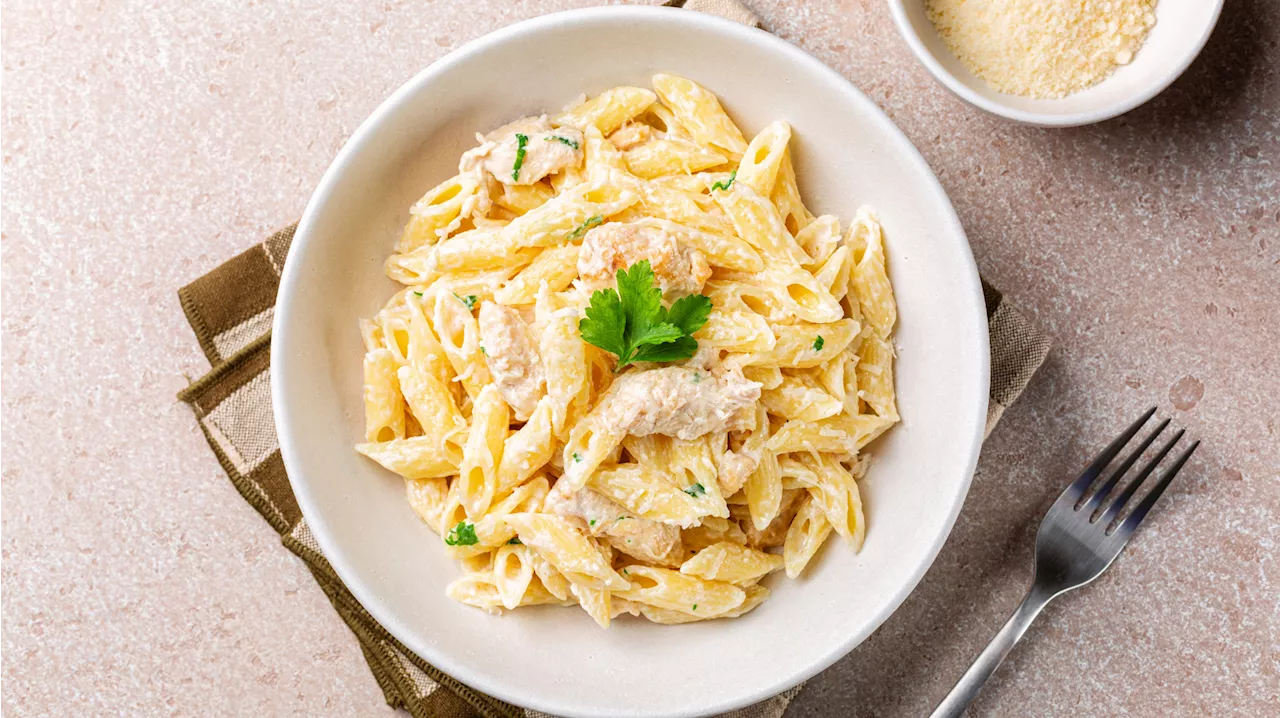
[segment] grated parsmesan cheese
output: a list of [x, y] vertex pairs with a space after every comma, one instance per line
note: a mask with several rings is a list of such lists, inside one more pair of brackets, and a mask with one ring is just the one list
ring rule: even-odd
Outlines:
[[1036, 98], [1058, 98], [1086, 88], [1107, 77], [1117, 66], [1129, 64], [1155, 22], [1154, 9], [1157, 0], [926, 0], [926, 13], [946, 44], [969, 70], [1000, 92]]

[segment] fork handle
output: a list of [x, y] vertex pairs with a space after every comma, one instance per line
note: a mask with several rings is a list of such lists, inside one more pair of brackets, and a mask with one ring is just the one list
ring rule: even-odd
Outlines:
[[957, 718], [961, 716], [980, 691], [987, 680], [996, 670], [1054, 594], [1043, 592], [1034, 583], [1021, 603], [991, 641], [932, 714], [930, 718]]

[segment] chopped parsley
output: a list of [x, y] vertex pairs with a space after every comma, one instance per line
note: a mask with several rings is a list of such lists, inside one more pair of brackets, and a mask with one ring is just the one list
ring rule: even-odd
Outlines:
[[450, 529], [445, 538], [445, 543], [450, 546], [468, 546], [478, 544], [478, 538], [475, 531], [475, 526], [464, 519]]
[[483, 355], [487, 357], [488, 356], [487, 351], [483, 344], [479, 344], [479, 348], [482, 354]]
[[812, 345], [812, 349], [816, 352], [821, 351], [825, 344], [825, 339], [820, 335], [817, 336]]
[[465, 297], [459, 295], [455, 292], [453, 296], [466, 306], [469, 311], [472, 311], [478, 301], [478, 297], [475, 295], [468, 295]]
[[596, 519], [592, 519], [590, 520], [589, 521], [589, 526], [594, 526], [597, 522], [597, 520]]
[[702, 379], [702, 375], [698, 372], [696, 370], [691, 378], [691, 382], [694, 384], [699, 384]]
[[735, 169], [730, 174], [727, 182], [722, 182], [718, 181], [711, 186], [710, 190], [728, 190], [733, 184], [736, 178], [736, 174], [737, 170]]
[[568, 138], [553, 135], [543, 138], [547, 141], [558, 141], [575, 150], [579, 149], [579, 143]]
[[507, 541], [507, 545], [522, 545], [522, 541], [518, 537], [514, 537]]
[[688, 488], [682, 490], [692, 497], [697, 498], [705, 495], [706, 491], [704, 486], [697, 482]]
[[574, 462], [581, 462], [582, 458], [581, 454], [577, 452], [572, 452], [572, 458]]
[[696, 603], [692, 605], [692, 610], [696, 611], [697, 609], [697, 605]]
[[517, 147], [512, 173], [512, 182], [519, 181], [519, 173], [524, 161], [528, 139], [527, 135], [520, 133], [516, 133]]
[[415, 291], [413, 293], [420, 297], [422, 297], [424, 296], [423, 292]]
[[565, 239], [570, 241], [579, 239], [590, 229], [603, 223], [603, 217], [600, 215], [596, 215], [589, 218], [567, 235]]
[[692, 357], [698, 346], [692, 335], [706, 323], [712, 307], [711, 299], [701, 294], [691, 294], [676, 300], [669, 309], [662, 306], [662, 294], [648, 260], [643, 260], [617, 273], [617, 289], [601, 289], [593, 293], [583, 319], [579, 323], [580, 334], [584, 341], [616, 355], [618, 359], [615, 372], [634, 362], [671, 362]]

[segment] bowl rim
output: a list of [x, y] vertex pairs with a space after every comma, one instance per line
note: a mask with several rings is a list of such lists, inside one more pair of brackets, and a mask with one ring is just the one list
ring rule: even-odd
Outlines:
[[1059, 113], [1022, 110], [991, 99], [975, 91], [948, 71], [925, 46], [919, 35], [906, 16], [905, 0], [888, 0], [890, 11], [899, 34], [911, 50], [918, 62], [925, 66], [936, 81], [967, 104], [999, 117], [1034, 126], [1052, 128], [1067, 128], [1097, 123], [1119, 116], [1137, 108], [1168, 88], [1191, 64], [1200, 54], [1216, 26], [1225, 0], [1215, 0], [1212, 16], [1195, 42], [1187, 47], [1187, 51], [1156, 80], [1126, 99], [1104, 108], [1085, 112]]
[[368, 585], [364, 583], [331, 533], [317, 498], [311, 493], [299, 467], [306, 440], [291, 429], [283, 379], [289, 369], [292, 317], [306, 308], [296, 306], [294, 288], [301, 280], [308, 244], [322, 206], [329, 202], [355, 157], [378, 135], [381, 126], [401, 105], [443, 73], [494, 46], [518, 36], [589, 20], [625, 22], [630, 19], [676, 22], [761, 45], [796, 62], [810, 72], [836, 80], [877, 124], [881, 124], [904, 161], [917, 165], [927, 179], [924, 188], [966, 250], [963, 265], [956, 268], [975, 308], [978, 360], [970, 377], [975, 395], [973, 429], [963, 458], [963, 479], [956, 484], [948, 512], [907, 581], [897, 587], [878, 613], [869, 616], [862, 630], [847, 635], [822, 654], [817, 654], [789, 672], [780, 671], [759, 682], [752, 692], [679, 711], [678, 717], [715, 715], [766, 700], [812, 677], [849, 653], [884, 623], [916, 588], [949, 537], [972, 482], [984, 436], [990, 377], [989, 341], [983, 293], [976, 263], [954, 206], [919, 150], [879, 107], [847, 79], [805, 51], [768, 32], [708, 14], [654, 6], [607, 6], [557, 12], [514, 23], [472, 40], [426, 66], [384, 100], [352, 134], [323, 175], [300, 220], [282, 272], [273, 324], [270, 373], [273, 409], [282, 459], [299, 507], [326, 559], [351, 593], [379, 624], [411, 651], [442, 672], [473, 689], [514, 704], [555, 715], [597, 718], [632, 716], [614, 711], [584, 713], [584, 709], [547, 696], [512, 692], [498, 679], [469, 671], [401, 621]]

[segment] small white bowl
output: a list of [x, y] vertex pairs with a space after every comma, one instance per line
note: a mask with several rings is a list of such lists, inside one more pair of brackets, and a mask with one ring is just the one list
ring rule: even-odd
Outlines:
[[1059, 99], [1034, 99], [997, 92], [967, 69], [949, 49], [927, 17], [924, 0], [887, 0], [900, 33], [917, 58], [943, 86], [969, 104], [996, 115], [1027, 124], [1048, 127], [1068, 127], [1090, 124], [1116, 117], [1141, 105], [1169, 86], [1191, 63], [1203, 48], [1215, 26], [1224, 0], [1159, 0], [1155, 8], [1156, 23], [1131, 63], [1122, 67], [1094, 86]]
[[[922, 157], [874, 103], [821, 62], [771, 34], [697, 12], [624, 6], [554, 14], [513, 25], [466, 45], [425, 69], [384, 102], [355, 132], [323, 177], [301, 220], [285, 267], [274, 321], [271, 384], [282, 457], [301, 509], [324, 554], [360, 603], [410, 650], [471, 687], [510, 702], [558, 716], [605, 718], [696, 716], [719, 713], [770, 697], [823, 669], [858, 645], [901, 604], [936, 557], [963, 503], [981, 444], [990, 378], [985, 304], [972, 254], [952, 206]], [[868, 529], [863, 550], [856, 554], [834, 536], [799, 581], [770, 576], [771, 599], [743, 618], [675, 626], [620, 619], [605, 632], [579, 609], [539, 607], [494, 617], [446, 598], [445, 586], [462, 573], [406, 503], [403, 481], [353, 451], [363, 433], [362, 346], [356, 320], [372, 315], [397, 288], [382, 271], [415, 199], [456, 171], [459, 156], [480, 132], [533, 112], [556, 111], [584, 92], [593, 94], [616, 84], [648, 84], [655, 71], [683, 74], [719, 93], [729, 113], [751, 134], [777, 118], [791, 122], [798, 182], [810, 208], [848, 220], [863, 203], [879, 210], [899, 311], [896, 377], [902, 423], [873, 445], [871, 472], [860, 483]]]

